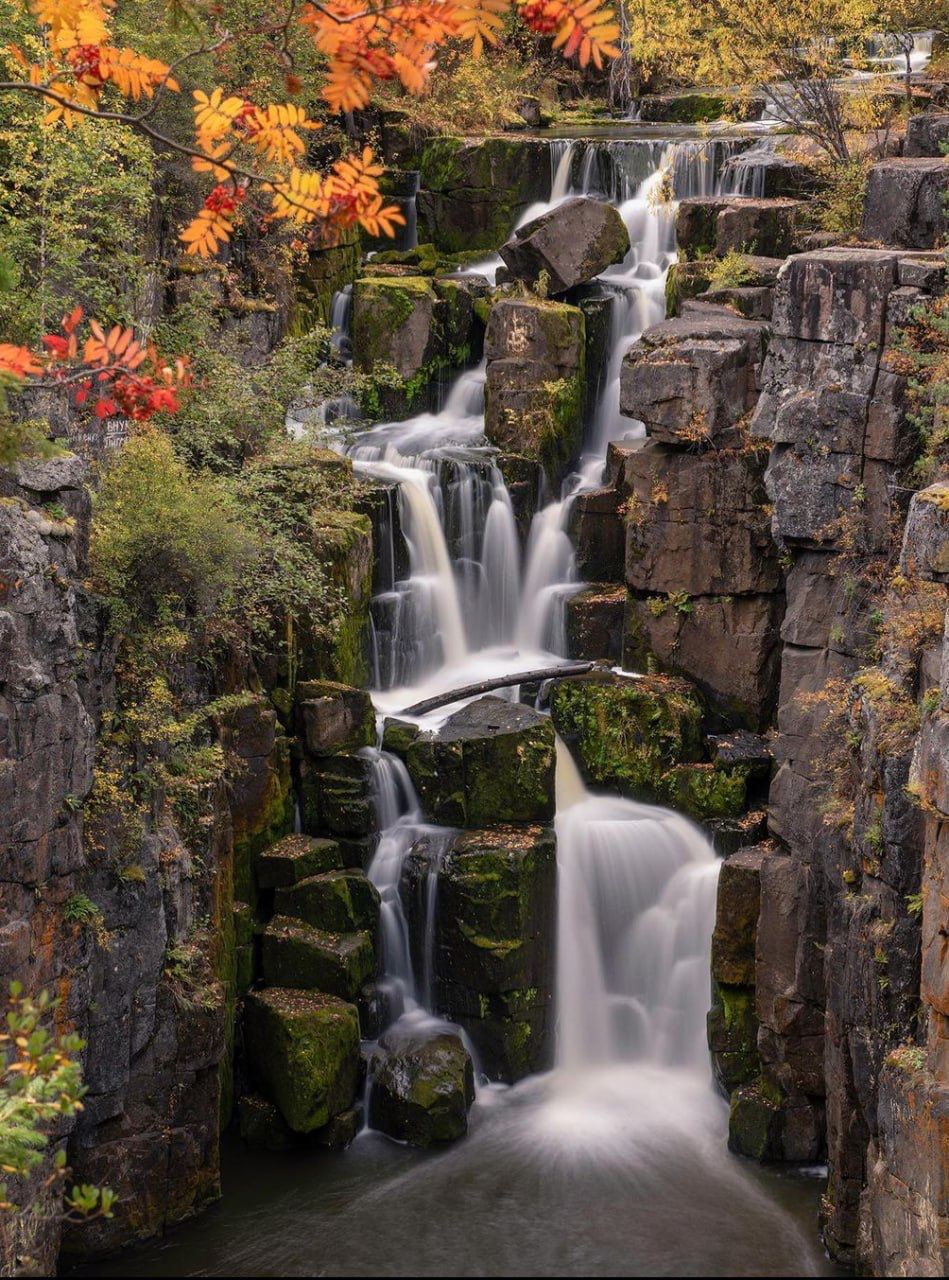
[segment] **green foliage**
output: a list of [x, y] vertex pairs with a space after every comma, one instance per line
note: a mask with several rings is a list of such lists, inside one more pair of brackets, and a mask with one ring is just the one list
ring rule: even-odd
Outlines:
[[63, 920], [67, 923], [85, 924], [94, 920], [100, 912], [97, 906], [85, 893], [76, 893], [67, 900], [63, 912]]
[[745, 253], [735, 250], [730, 250], [722, 257], [711, 260], [709, 264], [708, 290], [716, 290], [740, 287], [755, 275], [748, 266]]
[[252, 558], [249, 540], [240, 527], [238, 511], [223, 484], [211, 475], [191, 472], [176, 456], [170, 438], [153, 429], [131, 438], [105, 472], [95, 505], [90, 558], [95, 584], [109, 606], [113, 626], [118, 632], [182, 618], [209, 619], [231, 595]]
[[524, 57], [515, 44], [509, 42], [488, 50], [480, 60], [472, 59], [465, 42], [454, 42], [441, 51], [437, 76], [431, 78], [427, 92], [418, 97], [407, 96], [397, 88], [383, 84], [377, 92], [382, 104], [388, 108], [397, 107], [410, 123], [430, 132], [451, 134], [491, 132], [512, 124], [524, 125], [518, 109], [525, 97], [538, 93], [543, 69], [536, 57]]
[[[42, 124], [44, 109], [35, 99], [3, 93], [0, 97], [0, 169], [5, 177], [0, 189], [0, 255], [6, 263], [7, 288], [0, 291], [0, 332], [4, 340], [31, 345], [57, 324], [62, 314], [78, 303], [104, 323], [130, 323], [142, 313], [150, 272], [145, 252], [147, 219], [153, 202], [154, 156], [147, 141], [118, 123], [84, 120], [68, 130]], [[0, 25], [7, 32], [26, 7], [0, 0]], [[9, 70], [8, 55], [0, 53], [0, 75]]]
[[893, 369], [908, 378], [911, 419], [918, 432], [919, 444], [911, 478], [916, 485], [923, 486], [949, 476], [949, 295], [944, 295], [914, 309], [907, 327], [897, 335], [896, 350], [887, 355], [888, 362]]
[[825, 162], [821, 171], [821, 189], [816, 202], [815, 211], [818, 224], [822, 230], [850, 238], [858, 236], [862, 218], [865, 194], [869, 171], [872, 161], [867, 155], [836, 163]]
[[[58, 1004], [43, 991], [34, 999], [24, 996], [21, 984], [12, 983], [4, 1029], [0, 1034], [0, 1166], [11, 1178], [24, 1179], [45, 1159], [49, 1132], [61, 1118], [75, 1115], [81, 1108], [84, 1091], [78, 1057], [84, 1044], [76, 1034], [59, 1035], [51, 1031], [47, 1025]], [[110, 1217], [114, 1196], [111, 1191], [84, 1185], [72, 1188], [66, 1199], [66, 1213]], [[25, 1206], [8, 1197], [9, 1187], [0, 1185], [0, 1216], [4, 1212], [24, 1212]], [[67, 1177], [65, 1151], [59, 1149], [53, 1157], [53, 1179]]]

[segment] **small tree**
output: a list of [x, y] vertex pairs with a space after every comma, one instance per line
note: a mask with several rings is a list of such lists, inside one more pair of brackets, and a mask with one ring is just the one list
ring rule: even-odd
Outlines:
[[[23, 994], [22, 984], [12, 983], [4, 1030], [0, 1034], [0, 1167], [5, 1175], [25, 1186], [26, 1204], [8, 1184], [0, 1185], [0, 1231], [8, 1240], [12, 1233], [15, 1253], [29, 1243], [29, 1226], [43, 1210], [42, 1203], [57, 1186], [64, 1186], [69, 1174], [64, 1148], [57, 1148], [38, 1187], [25, 1183], [47, 1159], [51, 1137], [55, 1138], [57, 1125], [81, 1112], [84, 1091], [78, 1056], [84, 1044], [77, 1035], [53, 1033], [47, 1025], [58, 1004], [43, 991], [35, 1000]], [[85, 1219], [92, 1215], [110, 1217], [114, 1196], [110, 1190], [83, 1185], [71, 1187], [62, 1202], [61, 1216], [68, 1220]], [[21, 1228], [10, 1233], [2, 1221], [7, 1214], [16, 1214]]]
[[812, 140], [838, 164], [850, 160], [846, 131], [845, 101], [839, 82], [847, 59], [862, 57], [864, 40], [878, 28], [878, 5], [872, 0], [718, 0], [705, 0], [706, 37], [723, 76], [767, 88], [775, 116]]

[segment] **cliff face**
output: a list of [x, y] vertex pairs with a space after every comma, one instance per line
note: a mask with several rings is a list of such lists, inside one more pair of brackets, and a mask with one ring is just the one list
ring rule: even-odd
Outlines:
[[[710, 358], [724, 365], [731, 335], [714, 331], [716, 298], [687, 303], [681, 319], [648, 332], [626, 358], [623, 410], [645, 421], [649, 442], [614, 452], [614, 474], [627, 512], [627, 652], [696, 679], [725, 716], [753, 712], [755, 728], [776, 708], [766, 841], [731, 855], [723, 870], [712, 962], [715, 997], [709, 1027], [716, 1075], [732, 1099], [730, 1146], [759, 1160], [828, 1161], [829, 1185], [822, 1212], [824, 1237], [835, 1256], [875, 1274], [943, 1274], [946, 1225], [945, 886], [945, 742], [946, 488], [939, 483], [909, 499], [904, 477], [918, 441], [905, 378], [890, 355], [897, 330], [945, 288], [943, 254], [871, 249], [833, 249], [791, 256], [770, 289], [766, 355], [758, 367], [750, 420], [725, 422], [711, 451], [717, 401], [680, 390], [699, 387]], [[733, 483], [723, 486], [736, 510], [722, 523], [723, 502], [693, 502], [683, 517], [680, 493], [697, 467], [714, 479], [738, 458], [767, 493]], [[782, 580], [754, 581], [735, 572], [753, 522], [768, 521]], [[691, 609], [651, 606], [643, 589], [674, 589], [641, 568], [663, 563], [669, 520], [675, 520], [675, 576], [688, 584]], [[711, 617], [717, 619], [715, 641], [692, 642]], [[707, 426], [701, 444], [689, 429], [699, 415]], [[727, 608], [707, 597], [727, 589]], [[679, 436], [667, 416], [675, 405]], [[660, 372], [647, 377], [658, 352]]]
[[[20, 466], [0, 503], [0, 719], [3, 763], [0, 767], [0, 845], [2, 849], [2, 982], [19, 980], [30, 993], [45, 989], [60, 997], [62, 1024], [72, 1024], [87, 1041], [84, 1064], [88, 1096], [70, 1142], [76, 1178], [114, 1186], [124, 1199], [115, 1217], [78, 1232], [71, 1244], [107, 1249], [189, 1215], [217, 1194], [218, 1068], [224, 1048], [224, 1004], [219, 984], [210, 979], [198, 999], [181, 999], [168, 972], [168, 947], [190, 936], [196, 919], [208, 914], [231, 836], [226, 805], [219, 803], [206, 850], [187, 846], [173, 824], [163, 817], [126, 837], [133, 845], [102, 838], [106, 830], [117, 836], [114, 801], [105, 785], [93, 792], [98, 730], [114, 705], [113, 661], [98, 615], [81, 582], [87, 568], [90, 504], [83, 465], [71, 456]], [[12, 1269], [32, 1254], [48, 1269], [54, 1266], [59, 1240], [58, 1223], [19, 1216], [4, 1243], [4, 1264]]]

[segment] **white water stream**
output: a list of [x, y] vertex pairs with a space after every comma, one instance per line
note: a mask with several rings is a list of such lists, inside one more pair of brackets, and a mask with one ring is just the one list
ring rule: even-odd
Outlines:
[[[555, 1160], [582, 1203], [606, 1170], [636, 1171], [640, 1194], [683, 1201], [679, 1211], [703, 1213], [701, 1187], [715, 1184], [714, 1200], [742, 1197], [801, 1273], [815, 1270], [814, 1257], [798, 1229], [725, 1149], [725, 1105], [713, 1091], [704, 1029], [709, 997], [709, 953], [719, 864], [708, 842], [690, 821], [666, 810], [587, 792], [567, 749], [558, 743], [557, 790], [558, 895], [555, 1070], [508, 1088], [479, 1088], [470, 1135], [450, 1156], [461, 1177], [501, 1163], [526, 1169]], [[574, 553], [567, 532], [571, 504], [579, 493], [599, 485], [608, 442], [641, 433], [641, 426], [619, 413], [619, 378], [624, 353], [646, 327], [665, 316], [665, 274], [675, 258], [674, 204], [661, 196], [713, 193], [734, 145], [718, 140], [672, 144], [553, 143], [551, 202], [524, 215], [535, 216], [578, 190], [614, 201], [629, 229], [632, 248], [625, 261], [599, 277], [612, 300], [610, 352], [578, 471], [535, 517], [522, 557], [508, 488], [483, 437], [483, 365], [460, 376], [441, 411], [368, 430], [349, 451], [358, 470], [397, 486], [395, 503], [407, 549], [408, 573], [399, 577], [390, 553], [390, 577], [374, 606], [378, 712], [390, 714], [434, 692], [556, 661], [564, 652], [563, 601], [578, 586]], [[415, 973], [400, 885], [406, 856], [421, 834], [431, 835], [404, 765], [385, 752], [371, 751], [382, 837], [368, 873], [382, 895], [382, 953], [393, 1014], [417, 1028], [445, 1026], [431, 1010], [431, 942], [437, 908], [437, 868], [427, 879], [422, 973]], [[447, 706], [425, 723], [435, 724], [456, 708]]]

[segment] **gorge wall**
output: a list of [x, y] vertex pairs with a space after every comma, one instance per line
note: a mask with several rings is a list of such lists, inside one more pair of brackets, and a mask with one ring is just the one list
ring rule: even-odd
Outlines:
[[[432, 734], [389, 720], [382, 745], [401, 761], [427, 817], [462, 829], [448, 846], [415, 847], [403, 887], [417, 938], [433, 866], [441, 895], [430, 978], [440, 1007], [466, 1030], [492, 1078], [517, 1079], [550, 1064], [554, 726], [591, 784], [677, 807], [706, 825], [722, 854], [708, 1035], [718, 1082], [731, 1099], [729, 1145], [744, 1157], [829, 1165], [821, 1228], [833, 1255], [871, 1274], [942, 1274], [947, 1235], [946, 931], [949, 878], [949, 485], [940, 477], [918, 490], [910, 471], [919, 449], [911, 371], [901, 362], [899, 332], [945, 294], [944, 216], [932, 193], [946, 192], [948, 161], [887, 160], [871, 174], [864, 239], [882, 247], [806, 248], [799, 189], [775, 160], [762, 197], [683, 200], [668, 319], [644, 332], [622, 361], [620, 408], [645, 426], [645, 438], [611, 443], [602, 480], [576, 497], [569, 524], [584, 587], [565, 601], [566, 656], [603, 660], [597, 672], [556, 682], [547, 716], [487, 699]], [[342, 512], [312, 513], [310, 537], [344, 603], [346, 634], [306, 646], [299, 671], [236, 645], [219, 664], [182, 663], [176, 693], [189, 711], [212, 707], [199, 733], [222, 750], [227, 768], [182, 811], [157, 793], [148, 813], [130, 813], [119, 781], [137, 747], [109, 732], [124, 695], [101, 607], [88, 589], [89, 474], [73, 455], [21, 465], [0, 477], [0, 978], [60, 996], [60, 1017], [84, 1036], [85, 1108], [72, 1130], [56, 1135], [78, 1179], [113, 1186], [120, 1198], [115, 1217], [61, 1229], [53, 1202], [1, 1233], [4, 1271], [53, 1268], [57, 1255], [91, 1256], [162, 1233], [220, 1195], [219, 1134], [236, 1113], [244, 1139], [265, 1147], [345, 1145], [356, 1131], [364, 1072], [358, 1040], [386, 1028], [392, 994], [376, 983], [383, 900], [365, 875], [378, 841], [380, 786], [370, 682], [370, 596], [405, 573], [392, 486], [360, 485]], [[550, 192], [548, 143], [447, 141], [428, 145], [420, 158], [419, 229], [433, 249], [379, 256], [353, 286], [354, 365], [392, 364], [378, 412], [403, 418], [437, 401], [445, 377], [486, 355], [487, 426], [523, 539], [544, 486], [554, 490], [577, 455], [603, 366], [602, 298], [578, 279], [550, 298], [468, 277], [443, 279], [461, 248], [496, 249], [521, 211]], [[408, 1097], [382, 1075], [372, 1103], [380, 1127], [419, 1143], [459, 1136], [471, 1098], [471, 1060], [454, 1044], [440, 1044]], [[357, 274], [351, 253], [316, 258], [298, 292], [326, 318], [330, 297]], [[243, 318], [266, 353], [289, 322], [282, 293], [264, 320]], [[709, 264], [740, 249], [744, 284], [707, 290]], [[450, 1106], [420, 1106], [429, 1079], [452, 1077]], [[316, 452], [311, 465], [351, 479], [350, 463]], [[607, 670], [615, 663], [646, 674], [633, 693]]]

